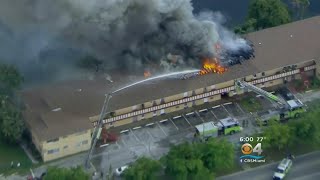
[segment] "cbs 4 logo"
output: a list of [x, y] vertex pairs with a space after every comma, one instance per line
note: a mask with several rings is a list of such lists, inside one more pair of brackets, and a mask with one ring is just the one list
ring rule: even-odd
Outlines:
[[261, 143], [259, 143], [253, 148], [251, 144], [247, 143], [246, 143], [242, 145], [241, 150], [243, 154], [248, 155], [252, 153], [252, 152], [254, 153], [258, 153], [259, 156], [263, 151], [262, 148]]

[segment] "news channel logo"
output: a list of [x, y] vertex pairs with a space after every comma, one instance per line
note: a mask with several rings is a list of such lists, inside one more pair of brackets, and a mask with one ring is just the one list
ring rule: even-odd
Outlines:
[[[241, 151], [243, 155], [241, 156], [240, 157], [240, 162], [265, 162], [264, 156], [261, 156], [262, 152], [263, 152], [262, 147], [262, 143], [257, 143], [257, 145], [253, 148], [251, 144], [250, 143], [246, 143], [241, 146]], [[256, 154], [258, 155], [255, 155]]]

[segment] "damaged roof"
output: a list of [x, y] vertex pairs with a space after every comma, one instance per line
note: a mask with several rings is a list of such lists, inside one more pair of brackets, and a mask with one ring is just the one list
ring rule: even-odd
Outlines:
[[[158, 99], [193, 90], [261, 72], [318, 58], [320, 57], [320, 16], [316, 16], [311, 18], [296, 22], [247, 34], [246, 38], [250, 40], [254, 44], [255, 52], [255, 58], [251, 60], [246, 61], [241, 65], [231, 66], [225, 74], [211, 74], [200, 76], [185, 80], [176, 79], [174, 78], [154, 81], [150, 83], [141, 84], [122, 91], [114, 95], [110, 103], [110, 111], [152, 101]], [[23, 91], [23, 96], [26, 107], [24, 114], [26, 120], [29, 125], [41, 140], [47, 140], [84, 130], [93, 127], [88, 118], [99, 114], [103, 103], [105, 94], [134, 81], [135, 78], [122, 77], [118, 75], [111, 75], [114, 82], [112, 83], [104, 78], [97, 78], [94, 80], [81, 80], [64, 82], [27, 90]]]

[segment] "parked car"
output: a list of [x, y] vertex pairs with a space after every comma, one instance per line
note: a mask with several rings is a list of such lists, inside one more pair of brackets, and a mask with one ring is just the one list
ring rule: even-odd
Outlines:
[[115, 175], [120, 176], [122, 175], [125, 170], [129, 167], [129, 165], [125, 165], [125, 166], [120, 167], [115, 170]]

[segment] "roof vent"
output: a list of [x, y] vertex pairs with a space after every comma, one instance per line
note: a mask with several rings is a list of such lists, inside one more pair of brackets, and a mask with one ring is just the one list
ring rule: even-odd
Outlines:
[[57, 108], [52, 110], [53, 112], [57, 112], [62, 110], [62, 108]]

